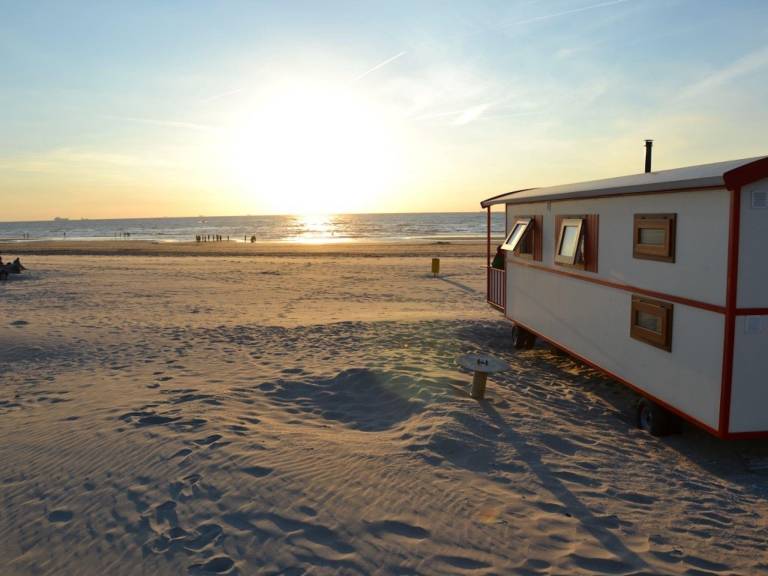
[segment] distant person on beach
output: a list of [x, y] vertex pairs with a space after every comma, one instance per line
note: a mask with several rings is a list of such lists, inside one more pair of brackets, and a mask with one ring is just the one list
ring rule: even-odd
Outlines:
[[501, 270], [505, 269], [505, 263], [504, 252], [500, 244], [497, 248], [496, 253], [493, 259], [491, 266], [496, 269], [501, 269]]

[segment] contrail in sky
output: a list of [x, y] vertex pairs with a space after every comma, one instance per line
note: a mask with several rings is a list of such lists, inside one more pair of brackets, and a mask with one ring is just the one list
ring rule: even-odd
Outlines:
[[561, 12], [529, 18], [499, 27], [503, 29], [515, 26], [564, 16], [589, 10], [611, 6], [628, 2], [630, 0], [613, 0], [586, 6]]
[[680, 92], [680, 97], [691, 97], [709, 93], [713, 90], [735, 78], [752, 72], [768, 65], [768, 47], [757, 50], [744, 56], [733, 63], [711, 74], [700, 81], [687, 87]]
[[399, 53], [385, 60], [374, 66], [362, 74], [356, 77], [354, 81], [358, 81], [362, 79], [377, 70], [385, 66], [407, 54], [406, 50]]

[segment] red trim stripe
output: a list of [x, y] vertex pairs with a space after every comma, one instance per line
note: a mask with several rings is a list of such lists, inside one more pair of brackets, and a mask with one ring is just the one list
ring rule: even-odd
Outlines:
[[755, 181], [768, 177], [768, 157], [764, 157], [749, 163], [738, 167], [725, 173], [723, 176], [724, 181], [727, 187], [732, 190], [740, 189], [743, 186]]
[[731, 189], [730, 216], [728, 247], [726, 302], [722, 372], [719, 424], [720, 433], [726, 436], [729, 432], [732, 389], [735, 336], [735, 326], [737, 303], [739, 250], [741, 187]]
[[735, 312], [737, 316], [761, 316], [768, 315], [768, 308], [738, 308]]
[[669, 294], [611, 281], [574, 272], [539, 265], [513, 258], [508, 258], [507, 263], [536, 269], [542, 271], [578, 279], [588, 282], [629, 292], [643, 295], [717, 313], [725, 314], [726, 310], [725, 307]]
[[683, 419], [703, 429], [713, 435], [719, 437], [723, 437], [719, 431], [667, 403], [610, 371], [605, 369], [584, 357], [576, 353], [554, 340], [544, 336], [525, 325], [516, 321], [507, 315], [506, 317], [510, 320], [521, 327], [584, 363], [601, 372], [613, 379], [625, 385], [641, 395], [647, 398]]

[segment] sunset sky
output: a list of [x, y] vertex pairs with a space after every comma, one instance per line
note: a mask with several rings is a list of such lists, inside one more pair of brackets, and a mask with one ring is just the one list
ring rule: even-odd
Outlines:
[[644, 138], [655, 138], [655, 169], [768, 154], [768, 3], [764, 0], [627, 0], [363, 1], [56, 2], [5, 2], [0, 20], [0, 220], [285, 213], [477, 210], [480, 199], [513, 189], [641, 172]]

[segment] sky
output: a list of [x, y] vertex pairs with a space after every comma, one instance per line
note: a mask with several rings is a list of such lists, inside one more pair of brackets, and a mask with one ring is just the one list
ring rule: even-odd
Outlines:
[[654, 138], [654, 169], [660, 169], [768, 154], [768, 3], [764, 0], [691, 0], [254, 1], [0, 1], [0, 220], [307, 213], [458, 211], [479, 210], [479, 200], [510, 190], [642, 172], [645, 138]]

